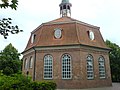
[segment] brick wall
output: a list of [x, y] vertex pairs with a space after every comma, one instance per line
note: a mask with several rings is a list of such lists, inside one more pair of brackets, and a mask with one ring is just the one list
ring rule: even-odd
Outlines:
[[[65, 49], [48, 50], [41, 50], [36, 52], [36, 69], [35, 76], [37, 81], [39, 81], [44, 80], [43, 76], [44, 64], [43, 59], [46, 54], [49, 54], [53, 56], [53, 79], [51, 79], [57, 83], [57, 88], [65, 88], [69, 89], [69, 88], [73, 89], [82, 88], [89, 88], [98, 87], [111, 86], [111, 78], [109, 62], [108, 51], [104, 50], [97, 49], [91, 48], [81, 47], [83, 48]], [[72, 79], [68, 80], [63, 80], [62, 77], [62, 67], [61, 58], [63, 54], [64, 54], [67, 53], [71, 55], [72, 59]], [[89, 80], [87, 79], [86, 62], [86, 58], [88, 54], [91, 54], [94, 58], [94, 78], [93, 80]], [[105, 59], [106, 76], [106, 78], [105, 79], [101, 79], [99, 78], [99, 74], [98, 59], [101, 54]], [[29, 69], [30, 75], [33, 76], [33, 68], [31, 69]], [[28, 57], [32, 55], [34, 56], [34, 53], [27, 54], [29, 55], [24, 56], [24, 58]], [[23, 69], [24, 74], [27, 71]], [[23, 65], [24, 67], [24, 64]]]

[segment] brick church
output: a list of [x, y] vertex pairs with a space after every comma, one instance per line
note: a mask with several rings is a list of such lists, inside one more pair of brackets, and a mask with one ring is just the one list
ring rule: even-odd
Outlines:
[[23, 70], [22, 70], [24, 74], [28, 74], [32, 76], [33, 81], [40, 81], [44, 80], [55, 81], [57, 84], [57, 88], [62, 89], [70, 89], [89, 88], [98, 87], [111, 86], [112, 84], [111, 80], [110, 65], [109, 58], [108, 54], [110, 50], [106, 45], [100, 32], [100, 28], [96, 26], [86, 23], [80, 21], [75, 19], [71, 18], [71, 8], [72, 4], [67, 0], [62, 0], [61, 4], [59, 5], [60, 9], [60, 15], [61, 17], [52, 21], [47, 22], [42, 24], [34, 30], [32, 31], [27, 45], [24, 51], [22, 52], [23, 56]]

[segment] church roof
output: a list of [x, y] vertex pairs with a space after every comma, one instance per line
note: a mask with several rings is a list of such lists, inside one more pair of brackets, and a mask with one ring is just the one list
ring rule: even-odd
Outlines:
[[[77, 20], [70, 17], [63, 17], [56, 19], [49, 22], [44, 23], [42, 24], [32, 32], [26, 48], [25, 50], [27, 50], [33, 47], [51, 46], [55, 46], [70, 45], [82, 45], [94, 47], [103, 48], [108, 49], [108, 48], [105, 44], [101, 34], [99, 30], [100, 28], [96, 26], [91, 25]], [[62, 31], [62, 37], [60, 39], [56, 39], [54, 36], [54, 33], [56, 28], [60, 28]], [[94, 35], [95, 39], [93, 40], [92, 41], [89, 37], [89, 31], [92, 30], [92, 32], [93, 32], [95, 36]], [[35, 42], [33, 43], [31, 43], [32, 35], [34, 34], [36, 35], [35, 40]]]

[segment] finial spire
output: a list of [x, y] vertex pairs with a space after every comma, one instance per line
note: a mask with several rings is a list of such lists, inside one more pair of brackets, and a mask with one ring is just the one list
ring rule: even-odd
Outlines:
[[60, 7], [60, 14], [62, 17], [67, 16], [71, 16], [71, 8], [72, 4], [68, 2], [70, 1], [68, 0], [62, 0], [61, 4], [59, 5]]

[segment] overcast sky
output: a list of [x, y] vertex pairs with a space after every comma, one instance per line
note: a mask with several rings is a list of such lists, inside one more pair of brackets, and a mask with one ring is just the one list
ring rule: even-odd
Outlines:
[[[22, 52], [25, 48], [29, 39], [31, 31], [32, 31], [41, 24], [45, 22], [46, 22], [59, 18], [60, 16], [59, 11], [60, 13], [59, 4], [60, 4], [62, 0], [19, 0], [19, 3], [17, 11], [10, 9], [0, 9], [0, 19], [2, 19], [4, 17], [10, 17], [13, 19], [13, 23], [14, 25], [18, 25], [20, 29], [24, 30], [25, 31], [16, 35], [11, 35], [7, 38], [9, 39], [4, 39], [3, 36], [0, 35], [0, 50], [3, 50], [7, 44], [12, 43], [14, 47], [18, 49], [19, 52]], [[113, 42], [118, 44], [120, 47], [120, 0], [68, 0], [72, 3], [72, 7], [71, 9], [72, 13], [71, 17], [78, 20], [94, 25], [100, 27], [100, 30], [105, 41], [107, 39]]]

